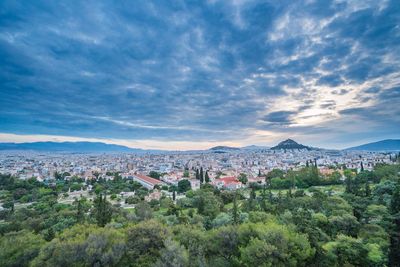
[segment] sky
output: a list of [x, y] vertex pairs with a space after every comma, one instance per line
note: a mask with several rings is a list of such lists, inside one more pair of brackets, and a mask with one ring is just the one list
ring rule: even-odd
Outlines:
[[400, 137], [400, 5], [398, 0], [309, 1], [256, 1], [246, 0], [218, 1], [15, 1], [3, 0], [0, 4], [0, 142], [65, 141], [100, 141], [134, 147], [182, 150], [207, 148], [216, 145], [244, 146], [249, 145], [273, 145], [287, 138], [291, 138], [304, 144], [328, 148], [342, 148], [367, 142]]

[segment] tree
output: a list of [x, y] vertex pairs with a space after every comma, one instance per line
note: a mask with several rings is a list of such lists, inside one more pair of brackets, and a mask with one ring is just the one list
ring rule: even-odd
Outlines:
[[178, 191], [179, 193], [183, 193], [191, 189], [191, 185], [190, 181], [186, 179], [183, 179], [178, 182]]
[[197, 190], [194, 197], [193, 198], [193, 203], [194, 207], [196, 207], [199, 214], [209, 217], [210, 219], [214, 219], [218, 213], [219, 213], [222, 206], [222, 201], [210, 191], [201, 189], [202, 190]]
[[135, 206], [135, 213], [140, 221], [148, 220], [152, 218], [152, 210], [150, 206], [147, 202], [143, 201], [139, 203]]
[[210, 178], [208, 172], [209, 171], [206, 171], [205, 176], [205, 182], [208, 183], [210, 182]]
[[196, 169], [196, 179], [199, 180], [200, 180], [200, 174], [198, 169]]
[[365, 186], [365, 195], [366, 197], [370, 197], [371, 193], [370, 184], [369, 186], [369, 181], [366, 181]]
[[256, 197], [255, 187], [251, 187], [250, 196], [249, 195], [248, 206], [248, 210], [251, 211], [253, 209], [254, 205], [254, 204]]
[[110, 203], [106, 200], [106, 195], [100, 194], [99, 196], [95, 198], [94, 203], [94, 209], [93, 213], [95, 218], [97, 222], [97, 225], [103, 227], [108, 223], [111, 221], [112, 212], [112, 208]]
[[233, 207], [232, 211], [233, 215], [233, 222], [234, 224], [238, 224], [239, 220], [238, 206], [237, 201], [237, 194], [235, 190], [233, 201]]
[[393, 229], [390, 238], [390, 249], [389, 260], [390, 266], [400, 266], [400, 180], [396, 183], [396, 187], [393, 193], [390, 204], [390, 211], [393, 217]]
[[55, 233], [53, 229], [53, 227], [49, 227], [51, 228], [46, 229], [44, 233], [44, 238], [46, 241], [50, 241], [55, 237]]
[[160, 179], [161, 175], [161, 174], [155, 171], [150, 171], [149, 176], [150, 177], [154, 178], [155, 179]]
[[227, 214], [228, 213], [220, 212], [212, 222], [212, 226], [215, 228], [220, 227], [225, 225], [229, 225], [231, 224], [233, 220], [231, 215]]
[[186, 249], [177, 242], [171, 239], [172, 238], [167, 238], [164, 242], [164, 247], [160, 252], [160, 256], [159, 260], [155, 263], [154, 267], [185, 267], [189, 265], [189, 261], [188, 252]]
[[63, 180], [63, 175], [60, 173], [56, 171], [54, 173], [54, 178], [57, 180]]
[[190, 174], [188, 170], [186, 169], [185, 168], [183, 175], [183, 177], [189, 178]]
[[339, 235], [334, 241], [326, 243], [323, 247], [327, 256], [331, 263], [331, 266], [374, 266], [373, 263], [368, 262], [368, 249], [362, 242], [362, 240], [354, 238], [344, 235]]
[[126, 252], [128, 260], [133, 266], [150, 266], [155, 263], [160, 256], [161, 251], [166, 247], [164, 242], [169, 235], [167, 229], [161, 224], [157, 222], [151, 220], [149, 221], [143, 222], [133, 226], [127, 229], [127, 241], [126, 245], [127, 249]]
[[199, 173], [200, 181], [201, 184], [204, 183], [204, 178], [203, 167], [201, 167], [200, 170], [200, 175]]
[[240, 258], [241, 262], [240, 266], [307, 266], [306, 262], [311, 259], [314, 254], [314, 251], [311, 247], [307, 239], [306, 235], [299, 234], [287, 227], [270, 222], [264, 224], [251, 224], [249, 223], [240, 225], [238, 230], [239, 236], [239, 240], [247, 240], [239, 245]]
[[122, 263], [125, 252], [125, 242], [123, 233], [118, 230], [110, 228], [101, 228], [91, 225], [77, 225], [64, 231], [61, 235], [45, 245], [41, 250], [37, 258], [33, 261], [32, 266], [117, 266], [126, 265]]
[[238, 176], [238, 180], [243, 184], [246, 184], [248, 181], [247, 175], [244, 173], [240, 173], [239, 178]]
[[23, 267], [25, 266], [29, 266], [30, 261], [36, 257], [39, 253], [40, 249], [45, 242], [40, 236], [32, 233], [27, 230], [21, 231], [8, 233], [0, 238], [0, 266], [19, 266]]
[[77, 209], [76, 218], [79, 223], [80, 223], [84, 222], [85, 218], [85, 212], [84, 207], [82, 202], [86, 201], [83, 199], [79, 199], [81, 200], [76, 200], [77, 204], [76, 203]]

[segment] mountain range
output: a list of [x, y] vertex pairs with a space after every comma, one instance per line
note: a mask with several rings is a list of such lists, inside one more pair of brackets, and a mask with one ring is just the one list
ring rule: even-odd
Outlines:
[[98, 142], [34, 142], [30, 143], [0, 143], [0, 150], [27, 150], [55, 152], [59, 151], [60, 152], [116, 152], [129, 152], [133, 153], [142, 152], [142, 149], [137, 149], [119, 145], [109, 144]]
[[[0, 150], [27, 150], [47, 152], [64, 152], [87, 153], [111, 153], [115, 152], [130, 153], [145, 153], [168, 152], [170, 151], [156, 150], [149, 150], [134, 148], [130, 148], [125, 146], [95, 142], [33, 142], [31, 143], [0, 143]], [[361, 145], [344, 149], [347, 150], [381, 151], [400, 151], [400, 139], [388, 139], [380, 141]], [[244, 147], [239, 147], [219, 146], [213, 147], [207, 150], [201, 150], [185, 151], [188, 152], [206, 152], [223, 153], [244, 150], [264, 150], [269, 148], [265, 146], [259, 146], [251, 145]], [[308, 146], [302, 145], [291, 139], [284, 140], [277, 145], [269, 149], [278, 150], [307, 149], [307, 150], [318, 149]]]
[[400, 139], [388, 139], [380, 141], [365, 144], [358, 146], [348, 148], [345, 150], [354, 150], [373, 151], [400, 151]]

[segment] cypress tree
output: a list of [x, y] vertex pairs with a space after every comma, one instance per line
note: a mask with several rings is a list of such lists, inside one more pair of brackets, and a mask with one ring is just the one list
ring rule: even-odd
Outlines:
[[177, 200], [176, 199], [176, 191], [174, 189], [173, 194], [173, 201]]
[[203, 166], [202, 168], [201, 166], [200, 171], [200, 184], [204, 183]]
[[82, 204], [82, 201], [80, 200], [78, 200], [77, 207], [77, 221], [80, 223], [84, 221], [84, 212]]
[[201, 167], [200, 170], [200, 182], [203, 183], [204, 181], [204, 176], [203, 167]]
[[210, 182], [210, 180], [209, 176], [208, 171], [206, 171], [205, 176], [205, 182], [208, 183]]
[[196, 179], [199, 180], [200, 180], [200, 176], [199, 171], [200, 170], [196, 169]]
[[362, 160], [361, 163], [360, 171], [364, 171], [364, 168]]
[[254, 202], [255, 198], [256, 200], [256, 195], [255, 188], [253, 187], [251, 187], [251, 189], [249, 201], [249, 209], [252, 210]]
[[261, 197], [261, 206], [264, 212], [265, 211], [266, 213], [266, 202], [265, 204], [266, 198], [266, 184], [264, 184], [263, 187]]
[[352, 193], [352, 179], [349, 175], [349, 177], [346, 177], [346, 187], [345, 192], [348, 193]]
[[98, 225], [102, 227], [103, 227], [108, 223], [111, 221], [112, 212], [110, 203], [107, 200], [105, 195], [101, 194], [95, 200], [95, 217]]
[[365, 193], [366, 197], [369, 197], [371, 195], [371, 191], [370, 186], [368, 181], [366, 181], [365, 188]]
[[234, 194], [233, 205], [233, 211], [232, 209], [233, 215], [233, 222], [234, 224], [238, 224], [239, 218], [238, 214], [237, 197], [237, 193], [236, 190]]

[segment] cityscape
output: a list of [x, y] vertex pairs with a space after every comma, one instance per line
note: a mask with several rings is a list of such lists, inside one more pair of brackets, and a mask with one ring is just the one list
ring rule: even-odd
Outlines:
[[0, 2], [0, 267], [343, 267], [400, 267], [400, 4], [398, 0], [301, 0], [109, 1], [105, 0], [67, 1], [38, 0], [34, 1], [4, 0]]

